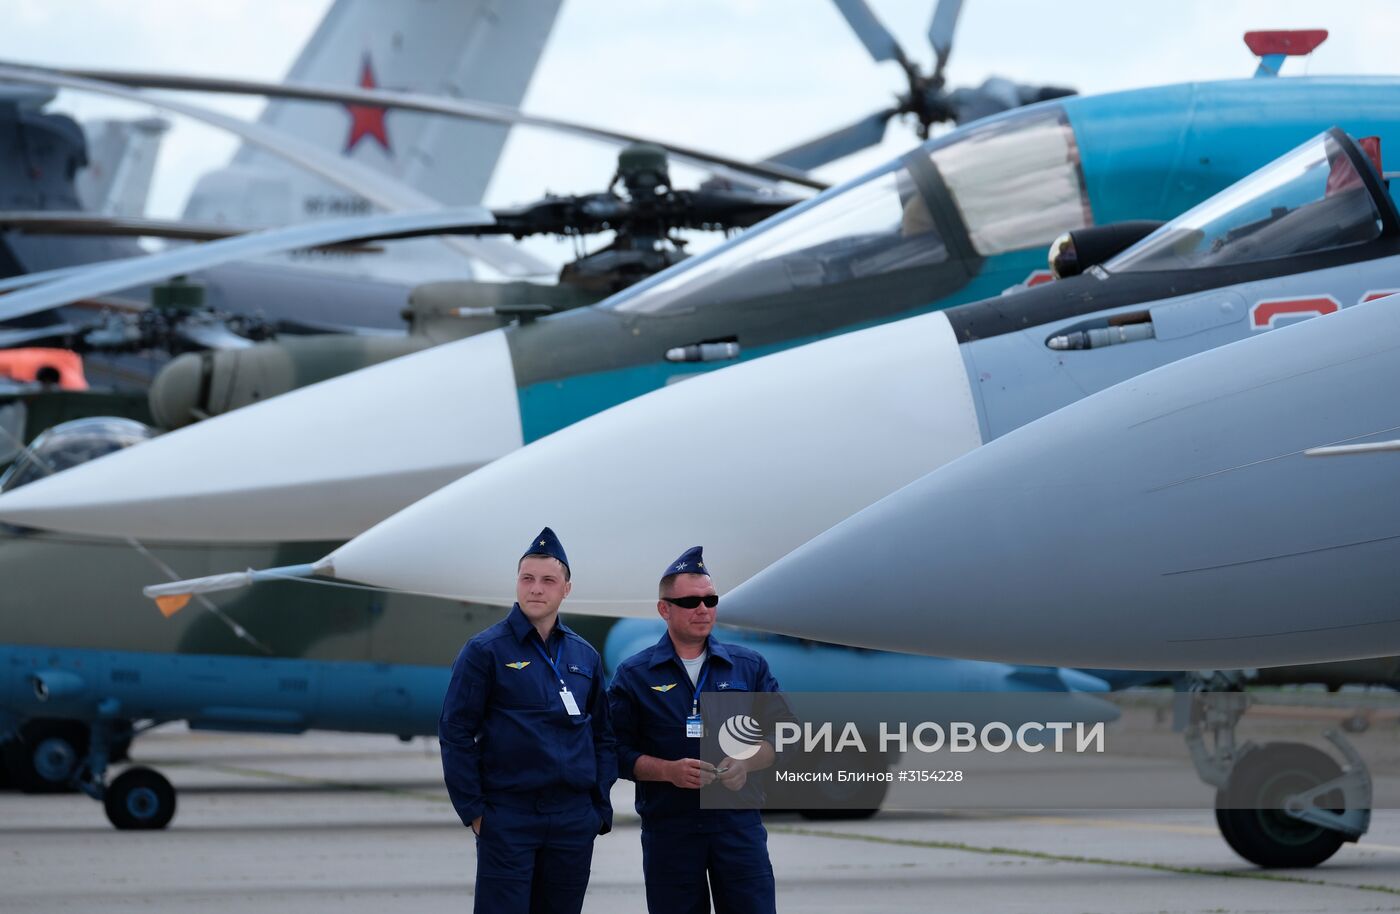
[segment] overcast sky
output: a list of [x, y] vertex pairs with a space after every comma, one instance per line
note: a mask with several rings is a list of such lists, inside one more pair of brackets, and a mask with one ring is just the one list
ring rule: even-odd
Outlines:
[[[874, 64], [827, 0], [566, 0], [523, 106], [532, 112], [581, 120], [753, 159], [846, 123], [885, 105], [904, 84], [894, 63]], [[1153, 3], [1116, 0], [966, 0], [948, 73], [953, 85], [976, 84], [992, 73], [1023, 81], [1069, 85], [1087, 93], [1181, 81], [1249, 76], [1256, 64], [1240, 38], [1247, 28], [1326, 27], [1332, 36], [1310, 59], [1288, 61], [1284, 73], [1393, 73], [1400, 40], [1400, 12], [1394, 0], [1353, 0], [1325, 5], [1314, 0], [1173, 0]], [[156, 69], [264, 79], [280, 79], [330, 4], [321, 0], [0, 0], [0, 58], [45, 64]], [[567, 192], [599, 189], [613, 171], [615, 150], [516, 129], [485, 202], [502, 204], [534, 198], [545, 188]], [[178, 124], [164, 144], [152, 206], [156, 215], [177, 215], [195, 177], [227, 160], [234, 143], [203, 126]], [[932, 6], [927, 0], [869, 0], [871, 6], [913, 57], [927, 64], [932, 55], [924, 36]], [[915, 142], [911, 128], [894, 123], [883, 146], [818, 173], [832, 179], [850, 176], [905, 151]], [[101, 100], [64, 94], [59, 107], [81, 117], [147, 113]], [[216, 96], [201, 103], [254, 118], [262, 106], [259, 101]]]

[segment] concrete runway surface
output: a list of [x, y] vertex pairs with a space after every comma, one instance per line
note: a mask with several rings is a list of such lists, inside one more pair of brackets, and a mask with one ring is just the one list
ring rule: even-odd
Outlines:
[[[472, 839], [457, 822], [442, 786], [436, 744], [426, 739], [403, 745], [387, 737], [332, 734], [280, 737], [154, 731], [137, 742], [135, 758], [164, 772], [180, 789], [178, 814], [168, 832], [119, 834], [109, 826], [99, 805], [83, 796], [30, 796], [0, 792], [0, 911], [169, 911], [350, 912], [470, 910], [474, 866]], [[1370, 833], [1316, 870], [1264, 873], [1237, 859], [1219, 837], [1210, 812], [889, 812], [859, 823], [819, 823], [784, 814], [768, 821], [781, 910], [792, 912], [975, 911], [998, 912], [1323, 912], [1400, 911], [1400, 812], [1378, 811]], [[637, 820], [631, 809], [632, 785], [621, 781], [614, 795], [617, 827], [597, 842], [586, 912], [644, 912]]]

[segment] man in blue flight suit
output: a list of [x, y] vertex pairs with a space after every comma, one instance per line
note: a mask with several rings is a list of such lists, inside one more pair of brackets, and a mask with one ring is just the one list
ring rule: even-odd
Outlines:
[[643, 862], [648, 908], [654, 914], [698, 914], [709, 911], [712, 892], [716, 912], [774, 912], [775, 884], [767, 849], [767, 836], [758, 809], [701, 809], [700, 789], [716, 781], [730, 790], [741, 791], [749, 773], [773, 764], [773, 745], [764, 741], [749, 759], [724, 758], [717, 767], [700, 759], [703, 730], [720, 724], [701, 720], [699, 696], [702, 691], [778, 692], [779, 687], [762, 655], [743, 646], [721, 643], [712, 637], [718, 599], [700, 547], [690, 548], [668, 567], [660, 581], [658, 611], [668, 628], [657, 644], [621, 662], [609, 690], [620, 776], [636, 781], [636, 808], [642, 819]]
[[616, 778], [616, 758], [600, 658], [595, 649], [558, 620], [559, 607], [571, 588], [571, 574], [564, 548], [548, 526], [531, 543], [517, 565], [517, 601], [506, 618], [468, 641], [454, 663], [439, 726], [445, 781], [458, 816], [477, 836], [476, 912], [579, 912], [589, 878], [594, 839], [611, 829], [610, 790]]

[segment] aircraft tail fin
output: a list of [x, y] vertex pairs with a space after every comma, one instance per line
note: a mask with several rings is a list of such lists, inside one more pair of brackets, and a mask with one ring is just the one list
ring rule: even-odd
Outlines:
[[[297, 82], [396, 89], [468, 98], [519, 107], [563, 0], [509, 3], [498, 0], [416, 0], [393, 4], [376, 0], [336, 0], [286, 77]], [[508, 133], [505, 127], [364, 106], [345, 106], [289, 100], [272, 100], [260, 118], [261, 122], [394, 176], [446, 204], [477, 203], [482, 198]], [[274, 224], [311, 218], [367, 213], [370, 204], [320, 180], [303, 176], [245, 145], [228, 167], [201, 178], [186, 210], [186, 218], [247, 224]]]
[[100, 119], [83, 125], [88, 143], [88, 166], [75, 177], [78, 195], [86, 210], [114, 216], [137, 217], [145, 214], [150, 187], [161, 142], [170, 125], [165, 119], [152, 117], [133, 120]]

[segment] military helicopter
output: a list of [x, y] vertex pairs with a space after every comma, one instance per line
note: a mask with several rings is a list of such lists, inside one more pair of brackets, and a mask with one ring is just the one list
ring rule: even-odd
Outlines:
[[[525, 282], [445, 281], [415, 287], [399, 317], [408, 321], [407, 333], [371, 332], [317, 320], [303, 305], [297, 315], [272, 322], [262, 315], [228, 314], [205, 305], [206, 284], [180, 276], [152, 287], [150, 308], [104, 309], [98, 317], [0, 332], [0, 343], [56, 347], [79, 353], [157, 353], [174, 360], [149, 382], [155, 417], [164, 428], [174, 428], [317, 381], [475, 333], [589, 304], [684, 259], [686, 242], [677, 229], [730, 232], [742, 229], [799, 201], [795, 198], [747, 188], [714, 187], [686, 190], [671, 187], [666, 149], [652, 144], [633, 144], [622, 149], [610, 189], [587, 195], [547, 196], [539, 201], [493, 212], [490, 220], [476, 227], [454, 226], [453, 231], [526, 237], [542, 233], [579, 238], [611, 231], [612, 241], [563, 265], [556, 286]], [[29, 215], [16, 220], [29, 229], [73, 228], [82, 221], [69, 215]], [[213, 241], [237, 234], [213, 229], [201, 237]], [[277, 344], [261, 347], [252, 344], [276, 338]], [[110, 230], [111, 220], [100, 220], [102, 231]]]

